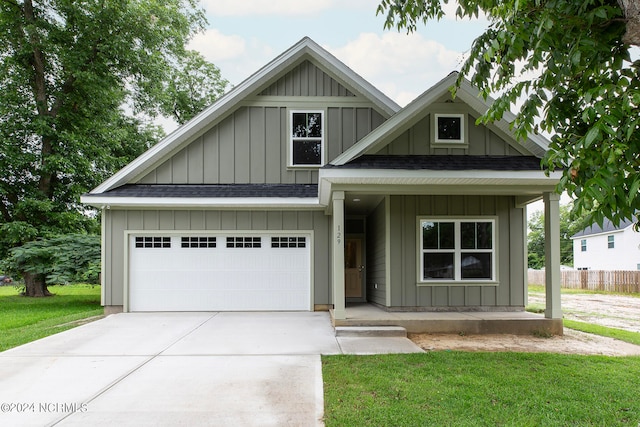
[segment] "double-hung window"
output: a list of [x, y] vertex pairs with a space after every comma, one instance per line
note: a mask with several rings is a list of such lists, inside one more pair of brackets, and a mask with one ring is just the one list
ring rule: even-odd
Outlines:
[[608, 249], [612, 249], [615, 248], [615, 236], [613, 235], [609, 235], [608, 237], [607, 235], [608, 245]]
[[496, 264], [495, 219], [420, 219], [420, 282], [439, 281], [496, 281]]
[[324, 111], [290, 111], [290, 166], [322, 166], [324, 163]]

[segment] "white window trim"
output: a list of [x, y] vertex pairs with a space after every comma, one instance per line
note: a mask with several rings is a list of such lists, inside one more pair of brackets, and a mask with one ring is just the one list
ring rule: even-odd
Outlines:
[[[466, 118], [466, 114], [460, 113], [434, 113], [433, 127], [434, 129], [434, 137], [433, 142], [436, 144], [442, 144], [447, 145], [449, 144], [457, 146], [467, 144], [467, 135], [466, 128], [467, 130]], [[440, 139], [438, 133], [438, 117], [455, 117], [460, 118], [460, 139], [456, 140], [446, 139]]]
[[[323, 109], [293, 109], [288, 112], [287, 134], [288, 168], [307, 169], [317, 169], [325, 165], [326, 137], [326, 111]], [[319, 165], [314, 165], [294, 164], [293, 159], [293, 113], [321, 113], [321, 125], [322, 133], [320, 138], [321, 150], [321, 160]]]
[[608, 235], [607, 238], [607, 249], [615, 249], [615, 235]]
[[[451, 286], [466, 285], [488, 285], [495, 286], [499, 284], [498, 273], [498, 220], [497, 216], [471, 217], [458, 216], [452, 217], [421, 217], [417, 218], [417, 268], [417, 286], [431, 286], [435, 285], [440, 286], [446, 285]], [[455, 248], [452, 250], [444, 250], [454, 253], [454, 263], [457, 267], [454, 271], [454, 279], [423, 279], [423, 265], [424, 261], [423, 254], [423, 243], [422, 222], [429, 222], [427, 221], [440, 222], [453, 222], [455, 233]], [[485, 249], [481, 250], [470, 250], [461, 248], [461, 241], [460, 224], [463, 222], [492, 222], [492, 279], [462, 279], [460, 265], [462, 252], [489, 252]]]

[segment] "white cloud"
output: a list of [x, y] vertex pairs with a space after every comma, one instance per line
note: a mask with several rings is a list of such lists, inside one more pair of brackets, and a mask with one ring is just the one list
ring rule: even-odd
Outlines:
[[381, 35], [370, 33], [363, 33], [355, 40], [342, 47], [329, 50], [338, 58], [401, 105], [405, 105], [427, 89], [453, 71], [460, 68], [462, 53], [447, 49], [441, 44], [434, 41], [425, 39], [418, 34], [385, 33]]
[[226, 35], [215, 29], [208, 29], [203, 33], [196, 35], [189, 44], [188, 48], [199, 52], [209, 61], [215, 64], [221, 71], [223, 77], [230, 81], [232, 85], [236, 85], [263, 66], [275, 56], [271, 48], [259, 40], [247, 39], [237, 35]]
[[188, 45], [188, 49], [197, 50], [208, 60], [215, 63], [220, 60], [226, 60], [241, 57], [245, 54], [246, 46], [245, 40], [241, 37], [236, 35], [225, 35], [215, 29], [209, 29], [204, 32], [195, 35]]

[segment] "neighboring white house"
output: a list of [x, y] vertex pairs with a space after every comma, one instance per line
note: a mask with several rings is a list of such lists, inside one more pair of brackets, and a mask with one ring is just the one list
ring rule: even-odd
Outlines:
[[634, 222], [630, 220], [626, 220], [616, 227], [606, 219], [601, 228], [597, 223], [570, 237], [573, 241], [574, 267], [578, 269], [601, 270], [640, 270], [640, 233], [635, 231], [633, 226]]

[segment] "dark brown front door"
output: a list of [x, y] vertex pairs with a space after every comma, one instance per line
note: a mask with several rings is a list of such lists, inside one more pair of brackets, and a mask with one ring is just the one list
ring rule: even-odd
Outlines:
[[362, 239], [358, 238], [347, 238], [345, 245], [345, 298], [363, 298], [363, 272], [364, 266], [362, 262]]

